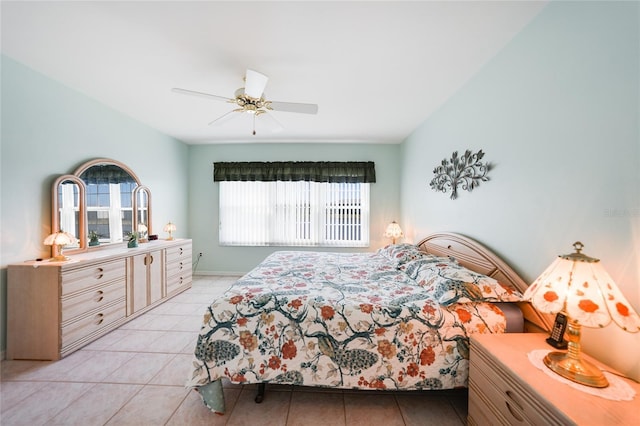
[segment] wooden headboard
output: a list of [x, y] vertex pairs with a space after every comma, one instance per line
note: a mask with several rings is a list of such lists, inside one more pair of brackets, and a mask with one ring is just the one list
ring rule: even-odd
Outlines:
[[[508, 284], [513, 286], [523, 293], [529, 285], [509, 266], [494, 253], [479, 243], [470, 238], [454, 233], [443, 232], [430, 235], [416, 244], [423, 251], [438, 256], [453, 257], [464, 267], [491, 277], [504, 284]], [[518, 304], [523, 313], [525, 320], [525, 332], [548, 332], [553, 322], [553, 317], [539, 312], [528, 302], [519, 302]]]

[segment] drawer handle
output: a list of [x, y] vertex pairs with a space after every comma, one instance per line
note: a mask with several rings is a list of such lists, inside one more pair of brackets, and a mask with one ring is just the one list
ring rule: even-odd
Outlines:
[[180, 248], [179, 251], [180, 251], [180, 255], [184, 254], [183, 253], [183, 248]]
[[146, 255], [143, 262], [145, 266], [149, 265], [153, 263], [154, 259], [152, 255]]
[[522, 422], [524, 421], [524, 419], [519, 413], [515, 412], [513, 408], [511, 406], [508, 401], [505, 401], [506, 406], [509, 412], [517, 421]]
[[98, 268], [96, 268], [96, 272], [95, 275], [94, 275], [97, 280], [99, 280], [103, 278], [104, 274], [103, 275], [104, 269], [100, 267]]
[[505, 392], [509, 399], [516, 405], [519, 410], [524, 411], [522, 404], [521, 404], [515, 396], [512, 391], [508, 390]]
[[104, 298], [103, 294], [105, 293], [101, 290], [96, 292], [96, 296], [95, 301], [97, 302], [101, 302]]
[[104, 320], [104, 314], [100, 313], [94, 317], [96, 321], [95, 322], [96, 325], [100, 325]]
[[179, 270], [182, 270], [184, 267], [183, 262], [180, 262], [179, 265]]

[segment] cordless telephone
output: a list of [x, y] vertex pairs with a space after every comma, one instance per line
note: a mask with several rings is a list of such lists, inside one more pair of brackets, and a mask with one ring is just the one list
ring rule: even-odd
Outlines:
[[551, 331], [550, 337], [546, 339], [547, 343], [556, 348], [560, 349], [564, 349], [567, 347], [567, 343], [564, 339], [564, 335], [567, 324], [567, 316], [560, 311], [556, 316], [553, 327]]

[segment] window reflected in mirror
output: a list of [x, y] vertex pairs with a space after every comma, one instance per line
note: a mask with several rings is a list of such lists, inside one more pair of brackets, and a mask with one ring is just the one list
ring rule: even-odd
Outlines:
[[54, 231], [61, 231], [69, 233], [77, 239], [75, 244], [65, 246], [68, 248], [79, 248], [80, 226], [80, 186], [71, 180], [64, 180], [58, 187], [58, 197], [59, 229]]
[[141, 242], [146, 242], [150, 231], [150, 192], [148, 188], [144, 186], [138, 186], [133, 192], [133, 199], [135, 200], [136, 210], [136, 228]]
[[134, 182], [126, 182], [118, 184], [87, 184], [86, 189], [87, 226], [89, 234], [96, 233], [100, 243], [122, 242], [133, 229], [133, 210], [132, 199], [133, 189], [138, 185]]
[[129, 235], [135, 230], [140, 234], [139, 238], [146, 238], [151, 232], [151, 194], [149, 188], [142, 185], [134, 172], [121, 162], [102, 158], [89, 161], [80, 166], [73, 174], [60, 176], [53, 184], [52, 201], [52, 232], [62, 230], [71, 234], [79, 240], [77, 245], [64, 247], [67, 252], [79, 251], [104, 244], [120, 243], [128, 240]]
[[133, 191], [138, 185], [136, 179], [122, 167], [111, 163], [99, 163], [87, 168], [80, 175], [86, 186], [87, 231], [89, 235], [97, 235], [100, 243], [113, 243], [125, 241], [129, 234], [133, 232]]

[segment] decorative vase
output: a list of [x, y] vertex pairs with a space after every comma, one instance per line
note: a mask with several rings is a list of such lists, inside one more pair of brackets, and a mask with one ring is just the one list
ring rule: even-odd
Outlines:
[[100, 242], [98, 241], [89, 241], [89, 244], [87, 245], [92, 246], [96, 246], [100, 245]]
[[130, 240], [127, 245], [129, 249], [130, 248], [134, 248], [138, 247], [138, 240]]

